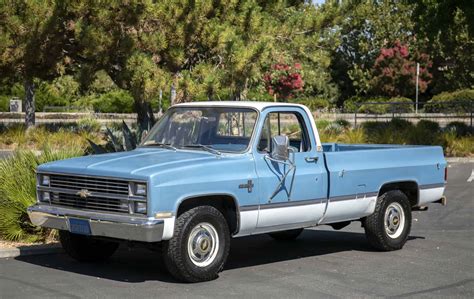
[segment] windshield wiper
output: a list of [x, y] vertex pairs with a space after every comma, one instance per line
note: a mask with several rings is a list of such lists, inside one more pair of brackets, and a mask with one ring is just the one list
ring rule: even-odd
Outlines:
[[209, 152], [217, 155], [221, 155], [221, 152], [215, 149], [210, 146], [201, 144], [190, 144], [186, 145], [181, 146], [183, 147], [198, 148], [200, 148]]
[[172, 150], [176, 151], [178, 149], [170, 144], [161, 143], [153, 141], [148, 141], [143, 144], [145, 146], [157, 146]]

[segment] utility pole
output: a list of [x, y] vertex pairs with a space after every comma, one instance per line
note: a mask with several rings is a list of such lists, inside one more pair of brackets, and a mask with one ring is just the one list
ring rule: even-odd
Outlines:
[[418, 85], [419, 79], [419, 63], [417, 63], [416, 68], [416, 102], [415, 113], [418, 114], [418, 95], [419, 89]]
[[162, 90], [160, 87], [159, 94], [159, 112], [161, 115], [162, 111], [162, 93], [163, 95]]

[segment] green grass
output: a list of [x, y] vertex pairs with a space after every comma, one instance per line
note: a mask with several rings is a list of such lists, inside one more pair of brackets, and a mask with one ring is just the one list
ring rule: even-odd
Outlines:
[[15, 152], [13, 156], [0, 161], [0, 238], [11, 241], [32, 242], [43, 241], [51, 235], [52, 231], [32, 225], [26, 212], [27, 207], [35, 203], [36, 199], [36, 185], [35, 170], [38, 165], [48, 162], [83, 155], [83, 150], [79, 148], [72, 148], [55, 152], [46, 147], [41, 154], [37, 156], [34, 152], [27, 150], [20, 150]]

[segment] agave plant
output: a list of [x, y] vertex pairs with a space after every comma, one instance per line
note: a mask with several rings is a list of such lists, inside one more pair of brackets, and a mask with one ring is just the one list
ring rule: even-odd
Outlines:
[[[104, 145], [99, 145], [88, 139], [87, 139], [91, 147], [93, 154], [100, 154], [113, 152], [128, 151], [135, 149], [142, 139], [146, 131], [140, 127], [135, 131], [134, 131], [123, 121], [118, 131], [113, 130], [108, 127], [106, 129], [107, 143]], [[147, 127], [151, 128], [151, 124]]]

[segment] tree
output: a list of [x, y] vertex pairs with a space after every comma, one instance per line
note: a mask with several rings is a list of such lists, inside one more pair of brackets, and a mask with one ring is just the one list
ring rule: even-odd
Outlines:
[[281, 63], [276, 64], [272, 65], [271, 70], [264, 75], [264, 79], [267, 90], [269, 94], [280, 100], [287, 100], [292, 98], [303, 91], [304, 82], [301, 73], [301, 64], [296, 63], [291, 66], [287, 64]]
[[67, 51], [68, 47], [68, 39], [72, 37], [70, 29], [67, 25], [67, 3], [63, 1], [41, 0], [29, 1], [25, 0], [13, 1], [3, 0], [0, 5], [0, 77], [6, 78], [12, 81], [23, 81], [25, 92], [25, 124], [28, 129], [35, 124], [35, 78], [50, 80], [65, 72], [68, 65]]
[[474, 54], [474, 41], [473, 37], [474, 31], [474, 9], [471, 1], [465, 0], [407, 0], [413, 7], [413, 15], [415, 22], [415, 26], [414, 30], [418, 39], [423, 41], [423, 51], [429, 53], [433, 61], [433, 82], [430, 89], [431, 94], [437, 94], [443, 91], [451, 91], [466, 88], [472, 88], [474, 80]]
[[370, 88], [369, 93], [378, 96], [382, 95], [392, 97], [414, 97], [416, 86], [416, 64], [420, 63], [419, 74], [419, 89], [421, 93], [425, 92], [432, 78], [430, 71], [432, 64], [427, 54], [414, 51], [411, 54], [408, 46], [396, 41], [392, 47], [380, 49], [380, 54], [375, 61], [374, 66], [371, 72]]
[[334, 6], [338, 8], [338, 17], [332, 29], [337, 32], [341, 41], [332, 53], [331, 68], [332, 75], [341, 92], [339, 104], [354, 94], [368, 89], [367, 74], [372, 69], [381, 48], [390, 47], [390, 42], [399, 41], [404, 44], [410, 43], [415, 48], [417, 41], [414, 37], [414, 23], [412, 19], [412, 9], [410, 5], [397, 1], [377, 0], [379, 1], [328, 1], [322, 6]]

